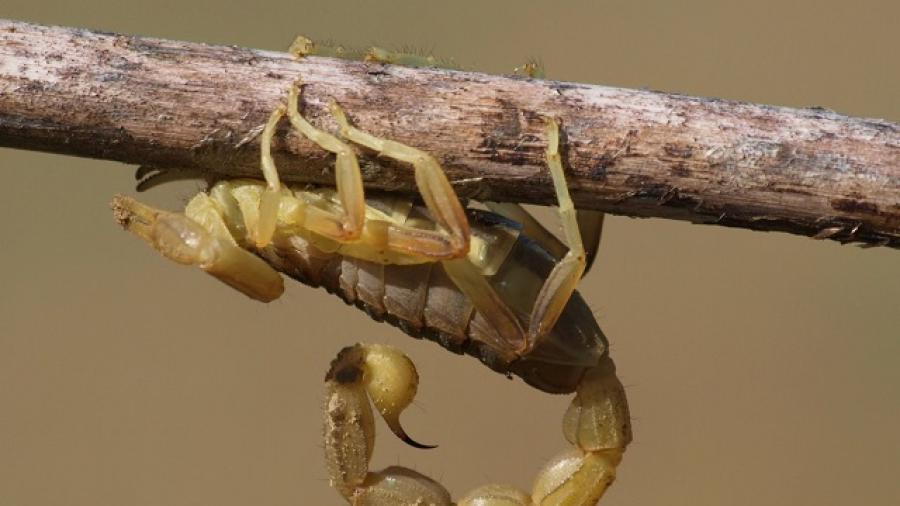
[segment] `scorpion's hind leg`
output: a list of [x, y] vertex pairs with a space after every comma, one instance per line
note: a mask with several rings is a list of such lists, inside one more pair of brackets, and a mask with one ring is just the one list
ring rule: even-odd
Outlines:
[[331, 103], [331, 111], [341, 128], [341, 135], [351, 141], [378, 152], [380, 155], [414, 165], [416, 184], [426, 205], [438, 226], [438, 230], [428, 230], [396, 224], [391, 224], [388, 230], [387, 245], [389, 249], [432, 261], [466, 257], [469, 251], [470, 229], [464, 209], [437, 160], [427, 153], [401, 143], [376, 137], [360, 130], [349, 123], [343, 110], [335, 103]]
[[283, 291], [283, 280], [279, 274], [261, 259], [237, 245], [212, 200], [206, 193], [199, 193], [188, 205], [187, 211], [192, 217], [157, 209], [139, 202], [132, 198], [120, 195], [114, 198], [112, 205], [116, 219], [123, 227], [145, 240], [154, 248], [168, 258], [182, 264], [195, 265], [229, 285], [254, 299], [267, 302], [278, 298]]
[[559, 125], [555, 119], [547, 118], [547, 126], [548, 146], [546, 152], [546, 160], [550, 170], [557, 196], [559, 207], [558, 211], [562, 224], [565, 240], [569, 248], [568, 253], [559, 261], [545, 281], [534, 303], [528, 327], [529, 348], [533, 348], [551, 331], [574, 291], [585, 270], [587, 262], [587, 255], [584, 248], [574, 205], [569, 194], [559, 151]]
[[427, 477], [409, 469], [393, 466], [378, 472], [369, 472], [368, 467], [374, 448], [375, 427], [370, 399], [393, 432], [404, 441], [417, 447], [430, 448], [414, 442], [403, 430], [399, 422], [399, 415], [411, 402], [417, 390], [418, 376], [413, 364], [404, 354], [389, 346], [358, 344], [341, 351], [332, 363], [326, 377], [325, 430], [325, 446], [326, 464], [331, 483], [350, 503], [359, 505], [410, 504], [451, 505], [449, 493], [441, 485]]

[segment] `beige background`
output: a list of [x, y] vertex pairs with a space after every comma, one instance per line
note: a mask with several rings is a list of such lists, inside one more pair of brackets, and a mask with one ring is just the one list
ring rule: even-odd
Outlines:
[[[430, 453], [404, 448], [381, 430], [374, 466], [405, 463], [442, 480], [457, 496], [485, 481], [511, 482], [527, 488], [542, 462], [564, 447], [558, 423], [568, 399], [544, 395], [428, 343], [411, 340], [320, 291], [290, 283], [284, 298], [269, 305], [254, 303], [198, 272], [169, 263], [115, 226], [106, 205], [113, 193], [131, 191], [133, 166], [0, 149], [2, 236], [0, 287], [0, 505], [266, 505], [339, 504], [322, 469], [320, 434], [321, 381], [328, 362], [338, 348], [361, 339], [402, 345], [421, 367], [421, 396], [404, 420], [413, 437], [442, 445]], [[868, 250], [784, 235], [616, 217], [609, 220], [599, 263], [581, 286], [613, 342], [613, 353], [630, 396], [636, 437], [605, 504], [616, 505], [892, 505], [900, 502], [900, 251]], [[592, 2], [379, 2], [253, 2], [254, 6], [215, 2], [60, 1], [4, 0], [2, 17], [163, 37], [274, 49], [286, 48], [296, 32], [353, 45], [419, 46], [478, 70], [503, 73], [530, 56], [542, 58], [553, 78], [793, 106], [824, 106], [847, 114], [900, 120], [900, 4], [894, 1]], [[158, 204], [178, 208], [197, 185], [161, 187], [145, 197]]]

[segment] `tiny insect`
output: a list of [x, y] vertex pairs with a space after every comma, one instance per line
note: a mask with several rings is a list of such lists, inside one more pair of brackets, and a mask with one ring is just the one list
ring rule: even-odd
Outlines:
[[[569, 195], [560, 153], [560, 125], [555, 118], [545, 118], [546, 162], [556, 190], [565, 243], [560, 242], [518, 204], [484, 203], [491, 211], [464, 207], [436, 159], [419, 149], [371, 135], [353, 126], [340, 106], [332, 101], [329, 109], [340, 128], [337, 136], [312, 126], [298, 109], [302, 86], [298, 81], [289, 89], [286, 102], [273, 110], [260, 136], [262, 179], [221, 180], [189, 201], [183, 215], [156, 209], [125, 196], [115, 196], [112, 205], [117, 221], [170, 259], [198, 267], [254, 299], [266, 302], [278, 298], [284, 289], [281, 273], [311, 286], [322, 287], [377, 319], [394, 324], [410, 335], [432, 339], [451, 351], [472, 355], [497, 372], [517, 376], [543, 392], [576, 394], [563, 418], [563, 431], [572, 448], [551, 459], [539, 473], [530, 493], [500, 485], [482, 486], [455, 503], [462, 505], [595, 505], [611, 482], [632, 435], [626, 397], [608, 352], [608, 343], [588, 306], [575, 289], [596, 251], [601, 214], [577, 214]], [[326, 465], [331, 484], [350, 504], [453, 504], [449, 493], [441, 484], [411, 469], [395, 466], [379, 471], [369, 471], [375, 433], [372, 403], [395, 435], [412, 446], [427, 448], [407, 435], [398, 418], [415, 396], [419, 377], [413, 364], [400, 350], [376, 344], [358, 344], [339, 351], [326, 374], [325, 443]], [[286, 116], [294, 129], [335, 156], [336, 189], [282, 185], [270, 150], [276, 127]], [[365, 196], [356, 153], [349, 143], [412, 166], [424, 207], [407, 198]]]

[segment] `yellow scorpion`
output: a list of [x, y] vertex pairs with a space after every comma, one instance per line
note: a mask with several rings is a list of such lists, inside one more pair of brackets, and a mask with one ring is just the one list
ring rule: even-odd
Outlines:
[[[339, 136], [315, 128], [299, 113], [300, 83], [291, 86], [286, 103], [275, 107], [260, 136], [263, 180], [221, 180], [191, 199], [182, 215], [155, 209], [123, 195], [112, 202], [119, 223], [175, 262], [197, 266], [252, 298], [266, 302], [278, 298], [284, 289], [281, 273], [309, 285], [319, 286], [413, 336], [430, 338], [451, 351], [475, 356], [494, 371], [518, 376], [543, 392], [576, 394], [563, 418], [563, 432], [572, 447], [554, 458], [539, 472], [530, 493], [499, 485], [481, 486], [455, 503], [461, 505], [595, 505], [611, 482], [631, 435], [627, 401], [608, 351], [608, 343], [587, 305], [575, 290], [598, 245], [600, 221], [582, 230], [567, 187], [559, 147], [559, 121], [545, 117], [546, 162], [556, 190], [565, 246], [517, 204], [484, 203], [492, 212], [464, 208], [436, 159], [423, 151], [361, 131], [351, 124], [341, 107], [332, 101], [330, 111], [340, 127]], [[359, 344], [341, 350], [326, 373], [325, 440], [326, 465], [332, 486], [351, 504], [453, 505], [449, 492], [439, 482], [399, 465], [379, 471], [369, 471], [375, 434], [372, 403], [398, 438], [421, 448], [403, 429], [398, 418], [415, 396], [419, 377], [411, 361], [397, 349], [381, 345]], [[335, 156], [336, 189], [311, 189], [282, 184], [270, 151], [276, 128], [286, 115], [294, 129]], [[348, 142], [412, 166], [424, 207], [401, 197], [366, 198], [355, 150]]]

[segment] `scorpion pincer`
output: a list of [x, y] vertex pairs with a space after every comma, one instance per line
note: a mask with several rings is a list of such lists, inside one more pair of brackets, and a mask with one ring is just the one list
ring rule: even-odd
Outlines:
[[[517, 204], [485, 203], [491, 212], [464, 208], [436, 159], [423, 151], [361, 131], [350, 124], [342, 109], [332, 101], [330, 111], [340, 127], [339, 137], [313, 127], [298, 111], [300, 84], [293, 85], [286, 101], [272, 112], [260, 138], [263, 179], [221, 180], [193, 198], [182, 215], [155, 209], [120, 195], [112, 203], [117, 221], [175, 262], [195, 265], [252, 298], [270, 302], [284, 291], [281, 273], [312, 286], [319, 286], [411, 335], [432, 339], [451, 351], [473, 355], [495, 371], [518, 376], [534, 387], [550, 393], [576, 393], [563, 418], [563, 432], [572, 447], [551, 460], [538, 474], [530, 494], [501, 484], [479, 487], [456, 503], [462, 505], [595, 505], [613, 479], [631, 435], [627, 401], [608, 351], [608, 344], [591, 311], [575, 289], [597, 247], [598, 233], [585, 232], [569, 195], [559, 149], [559, 125], [556, 119], [545, 118], [546, 160], [556, 192], [566, 245], [559, 241]], [[437, 481], [398, 465], [379, 471], [368, 471], [374, 443], [373, 404], [396, 436], [420, 448], [403, 430], [398, 417], [415, 396], [419, 376], [410, 360], [396, 348], [360, 343], [340, 351], [326, 375], [325, 442], [326, 463], [332, 486], [352, 504], [452, 504], [449, 493]], [[281, 184], [270, 150], [277, 125], [286, 115], [294, 129], [335, 156], [336, 189], [312, 189]], [[424, 207], [404, 198], [365, 198], [357, 156], [351, 143], [412, 166]]]

